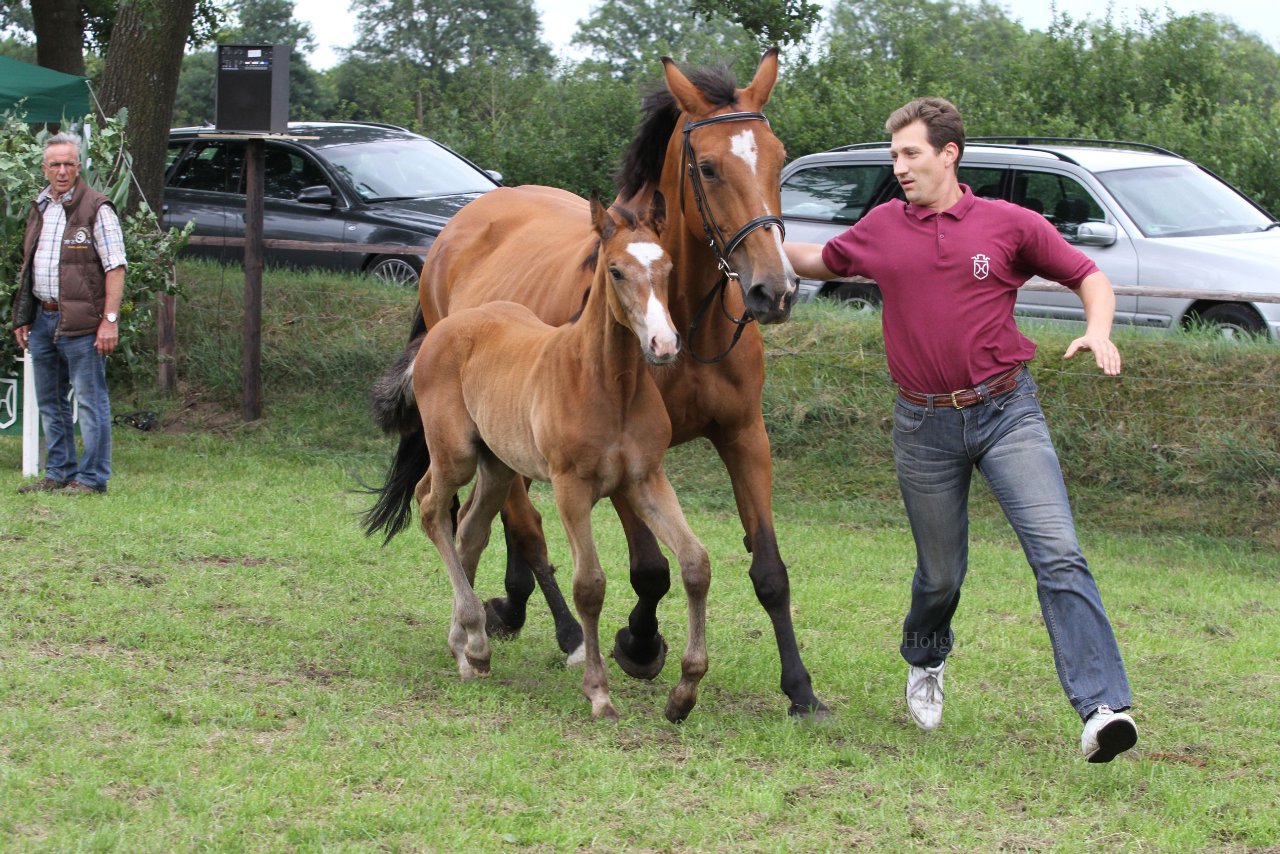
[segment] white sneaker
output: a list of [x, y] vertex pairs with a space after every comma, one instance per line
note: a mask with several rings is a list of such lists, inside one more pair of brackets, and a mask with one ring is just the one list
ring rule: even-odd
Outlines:
[[937, 729], [941, 723], [944, 697], [943, 681], [944, 662], [929, 668], [910, 666], [906, 688], [906, 700], [911, 716], [918, 727], [927, 731]]
[[1109, 762], [1117, 755], [1133, 747], [1137, 741], [1137, 728], [1131, 716], [1124, 713], [1116, 713], [1108, 705], [1102, 705], [1090, 715], [1085, 724], [1081, 740], [1083, 752], [1089, 763], [1102, 763]]

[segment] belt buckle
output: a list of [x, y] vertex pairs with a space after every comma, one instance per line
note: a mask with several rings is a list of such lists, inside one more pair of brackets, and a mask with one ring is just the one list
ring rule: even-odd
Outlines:
[[950, 399], [953, 407], [957, 410], [961, 410], [963, 407], [957, 399], [957, 395], [963, 392], [954, 391], [950, 393]]

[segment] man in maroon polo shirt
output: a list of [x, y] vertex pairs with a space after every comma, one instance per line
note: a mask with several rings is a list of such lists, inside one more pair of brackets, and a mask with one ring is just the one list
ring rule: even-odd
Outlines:
[[952, 103], [929, 97], [904, 105], [886, 121], [895, 174], [908, 200], [885, 202], [827, 244], [785, 244], [797, 274], [821, 280], [859, 275], [876, 280], [883, 296], [883, 328], [889, 371], [900, 390], [895, 403], [893, 439], [898, 480], [916, 545], [917, 564], [900, 652], [909, 664], [906, 697], [912, 719], [925, 731], [941, 725], [944, 665], [955, 640], [951, 628], [967, 566], [969, 484], [975, 466], [987, 480], [1020, 540], [1037, 581], [1037, 591], [1063, 689], [1085, 723], [1081, 748], [1090, 762], [1107, 762], [1137, 742], [1128, 682], [1114, 634], [1077, 540], [1061, 469], [1025, 362], [1033, 358], [1036, 345], [1018, 331], [1013, 312], [1018, 288], [1035, 274], [1062, 283], [1077, 293], [1085, 306], [1086, 332], [1068, 345], [1064, 358], [1088, 349], [1105, 375], [1119, 375], [1122, 359], [1110, 338], [1115, 302], [1110, 282], [1091, 260], [1069, 245], [1043, 216], [1006, 202], [979, 198], [956, 178], [965, 138], [962, 118]]

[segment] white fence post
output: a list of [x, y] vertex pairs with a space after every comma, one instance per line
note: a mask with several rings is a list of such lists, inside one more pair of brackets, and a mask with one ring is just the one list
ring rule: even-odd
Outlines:
[[29, 350], [24, 350], [22, 377], [23, 381], [23, 432], [22, 473], [24, 477], [36, 476], [39, 472], [39, 445], [40, 441], [39, 424], [39, 412], [36, 393], [34, 372], [31, 368], [31, 358]]

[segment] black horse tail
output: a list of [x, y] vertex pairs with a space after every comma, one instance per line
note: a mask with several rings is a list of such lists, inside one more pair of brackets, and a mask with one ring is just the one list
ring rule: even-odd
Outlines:
[[374, 384], [373, 403], [374, 420], [383, 431], [390, 435], [400, 434], [400, 441], [382, 487], [366, 487], [365, 492], [377, 496], [376, 504], [361, 515], [366, 537], [380, 530], [385, 531], [384, 546], [408, 524], [416, 485], [428, 470], [429, 458], [423, 427], [413, 394], [412, 367], [425, 335], [425, 324], [419, 311], [408, 346]]

